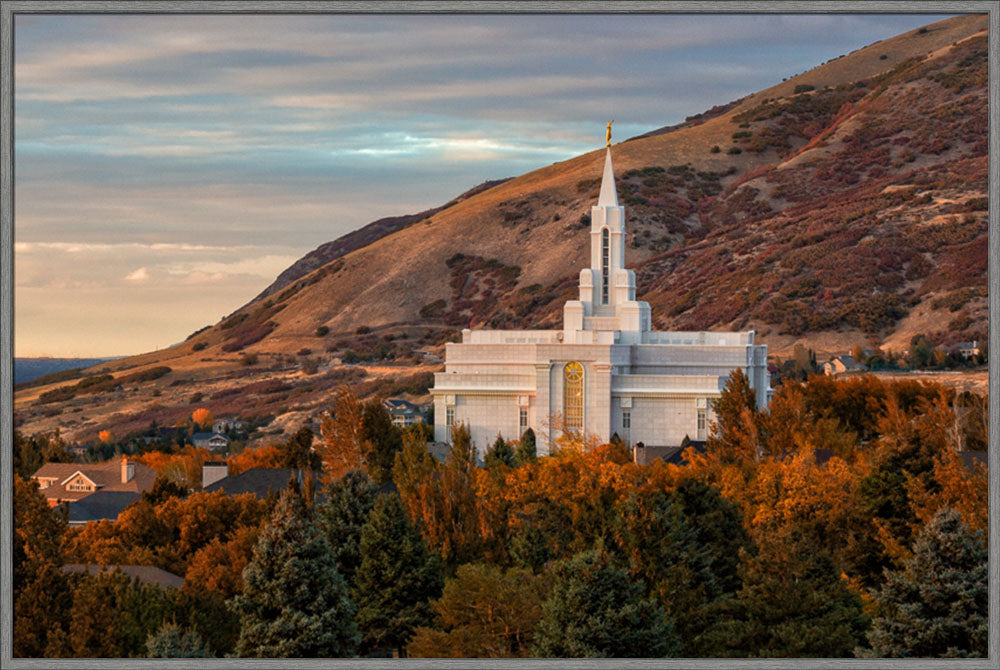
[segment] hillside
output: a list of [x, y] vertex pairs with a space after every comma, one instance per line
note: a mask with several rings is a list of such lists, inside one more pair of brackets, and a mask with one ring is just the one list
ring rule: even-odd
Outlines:
[[[637, 273], [639, 298], [651, 302], [656, 329], [755, 329], [774, 355], [785, 357], [798, 342], [824, 353], [839, 353], [856, 344], [877, 343], [901, 351], [918, 332], [946, 342], [983, 337], [987, 331], [987, 17], [970, 15], [932, 24], [843, 56], [770, 88], [612, 147], [621, 203], [626, 205], [630, 238], [626, 261]], [[463, 327], [558, 327], [563, 301], [574, 294], [578, 269], [586, 264], [589, 207], [596, 201], [604, 148], [466, 194], [436, 210], [379, 222], [321, 247], [288, 269], [268, 290], [217, 324], [168, 349], [112, 362], [103, 366], [115, 379], [157, 366], [171, 368], [162, 377], [89, 393], [86, 387], [54, 393], [56, 384], [18, 392], [15, 406], [23, 431], [59, 428], [72, 437], [87, 439], [107, 425], [118, 434], [188, 416], [194, 406], [206, 405], [217, 413], [276, 414], [275, 431], [316, 416], [337, 384], [365, 379], [365, 392], [418, 392], [435, 365], [414, 352], [433, 351]], [[395, 362], [363, 367], [338, 367], [335, 357], [350, 360], [357, 353], [395, 356]]]

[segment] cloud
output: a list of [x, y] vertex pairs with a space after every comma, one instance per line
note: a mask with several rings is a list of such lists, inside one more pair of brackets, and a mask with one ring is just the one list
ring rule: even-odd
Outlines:
[[125, 278], [126, 280], [134, 282], [143, 282], [149, 279], [149, 274], [146, 267], [141, 267], [126, 275]]

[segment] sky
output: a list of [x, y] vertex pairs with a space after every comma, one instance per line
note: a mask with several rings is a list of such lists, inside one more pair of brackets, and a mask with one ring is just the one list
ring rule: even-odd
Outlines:
[[15, 15], [14, 356], [98, 357], [135, 354], [169, 346], [236, 309], [267, 287], [282, 270], [315, 247], [382, 217], [413, 213], [439, 205], [485, 180], [514, 176], [602, 147], [606, 122], [613, 118], [615, 142], [677, 121], [756, 91], [856, 49], [946, 17], [926, 14], [801, 15], [156, 15]]

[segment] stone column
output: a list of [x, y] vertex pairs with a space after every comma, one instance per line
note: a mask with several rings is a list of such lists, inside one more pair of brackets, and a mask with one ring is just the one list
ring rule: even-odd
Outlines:
[[551, 362], [535, 363], [536, 378], [535, 413], [535, 423], [532, 427], [536, 435], [536, 446], [538, 455], [548, 455], [553, 437], [552, 431], [549, 425], [549, 418], [553, 411], [551, 404]]

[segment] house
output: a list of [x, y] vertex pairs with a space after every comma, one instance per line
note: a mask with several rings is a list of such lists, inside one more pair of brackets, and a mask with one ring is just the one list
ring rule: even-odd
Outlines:
[[83, 498], [65, 504], [68, 510], [67, 520], [70, 526], [83, 525], [90, 522], [106, 520], [113, 522], [131, 504], [141, 498], [141, 494], [130, 491], [108, 490], [99, 490]]
[[245, 428], [245, 422], [241, 420], [229, 417], [215, 419], [212, 425], [212, 432], [216, 434], [223, 434], [232, 431], [243, 431]]
[[143, 464], [130, 461], [124, 454], [119, 461], [112, 460], [103, 463], [89, 464], [67, 463], [46, 463], [33, 474], [32, 478], [38, 481], [41, 492], [52, 506], [62, 503], [71, 503], [87, 497], [99, 491], [112, 491], [129, 492], [138, 495], [151, 488], [157, 477], [156, 472]]
[[196, 447], [204, 448], [218, 452], [227, 450], [230, 442], [228, 437], [219, 433], [199, 432], [191, 435], [191, 443]]
[[109, 565], [83, 564], [66, 564], [61, 567], [63, 573], [86, 573], [92, 575], [96, 575], [102, 572], [107, 573], [120, 572], [127, 577], [135, 579], [144, 584], [156, 586], [165, 589], [171, 588], [180, 589], [184, 583], [184, 578], [177, 575], [153, 566], [129, 565]]
[[822, 368], [825, 375], [834, 375], [846, 372], [850, 372], [860, 370], [864, 370], [865, 366], [855, 361], [851, 355], [843, 355], [834, 358], [823, 364]]
[[418, 423], [423, 423], [423, 412], [421, 407], [402, 399], [394, 398], [388, 398], [383, 401], [383, 405], [389, 413], [394, 426], [403, 429]]
[[587, 266], [579, 270], [578, 294], [564, 303], [562, 329], [510, 330], [463, 329], [460, 342], [445, 343], [445, 370], [434, 374], [434, 441], [451, 442], [453, 426], [467, 424], [479, 458], [498, 435], [517, 440], [530, 426], [537, 437], [538, 455], [549, 455], [551, 446], [564, 434], [591, 436], [606, 442], [616, 433], [625, 441], [679, 446], [685, 435], [704, 441], [713, 416], [712, 400], [719, 398], [734, 370], [742, 370], [756, 394], [758, 410], [764, 410], [772, 395], [767, 367], [767, 346], [756, 342], [756, 332], [682, 331], [655, 331], [649, 302], [637, 300], [636, 272], [625, 267], [626, 228], [624, 207], [618, 203], [610, 146], [606, 152], [598, 200], [590, 212], [590, 229], [580, 242], [589, 246]]
[[202, 489], [224, 478], [228, 477], [228, 464], [223, 461], [210, 461], [204, 463], [202, 467]]
[[683, 464], [683, 452], [690, 446], [700, 453], [704, 453], [706, 444], [704, 441], [691, 441], [685, 446], [645, 446], [641, 441], [633, 445], [633, 461], [638, 465], [648, 465], [658, 459], [668, 463], [679, 465]]
[[[235, 495], [251, 493], [261, 500], [272, 493], [279, 493], [287, 487], [292, 476], [297, 477], [300, 484], [304, 481], [304, 473], [296, 469], [284, 468], [258, 468], [250, 469], [238, 475], [222, 477], [203, 487], [204, 492], [222, 491], [228, 495]], [[312, 477], [316, 483], [320, 483], [321, 473], [315, 472]], [[203, 480], [206, 475], [203, 468]]]
[[975, 356], [979, 356], [981, 352], [976, 339], [970, 342], [962, 342], [956, 343], [952, 349], [953, 351], [957, 351], [959, 355], [968, 360]]

